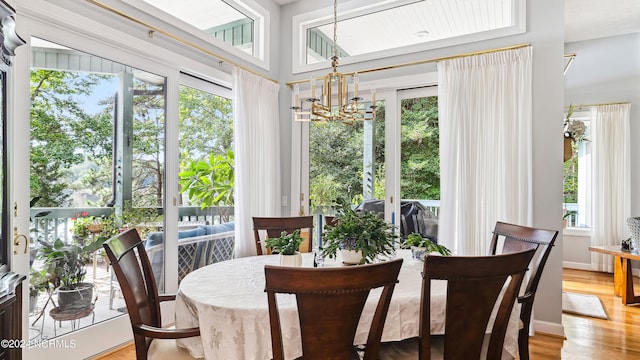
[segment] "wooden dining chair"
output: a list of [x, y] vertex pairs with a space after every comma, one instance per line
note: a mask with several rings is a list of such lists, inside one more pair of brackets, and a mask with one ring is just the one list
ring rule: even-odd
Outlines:
[[[419, 327], [419, 337], [405, 341], [382, 344], [379, 360], [425, 359], [468, 360], [485, 358], [489, 360], [501, 360], [506, 332], [513, 307], [529, 263], [535, 252], [533, 249], [521, 252], [491, 256], [426, 256], [424, 265]], [[446, 280], [446, 314], [444, 335], [430, 335], [431, 299], [431, 288], [433, 280]], [[493, 309], [497, 309], [493, 325], [489, 327]], [[490, 329], [490, 334], [485, 333]]]
[[377, 359], [383, 328], [391, 299], [402, 263], [402, 258], [391, 261], [350, 267], [310, 268], [284, 267], [265, 265], [266, 290], [268, 301], [273, 357], [274, 360], [284, 360], [284, 349], [276, 293], [295, 294], [296, 297], [302, 342], [303, 359], [348, 359], [357, 355], [353, 344], [360, 317], [371, 289], [382, 288], [369, 330], [364, 356], [365, 360]]
[[[313, 244], [313, 216], [299, 216], [297, 217], [253, 217], [253, 226], [257, 255], [263, 255], [263, 247], [262, 245], [265, 239], [261, 238], [261, 233], [266, 232], [266, 236], [270, 238], [278, 238], [284, 230], [289, 234], [297, 230], [302, 230], [307, 229], [308, 238], [301, 246], [301, 252], [311, 252]], [[270, 253], [270, 249], [267, 249], [267, 253]]]
[[150, 262], [143, 243], [136, 229], [132, 228], [113, 237], [109, 240], [103, 246], [118, 280], [125, 301], [133, 332], [137, 360], [156, 359], [194, 359], [187, 350], [177, 347], [175, 339], [200, 336], [199, 328], [173, 329], [162, 328], [160, 302], [175, 300], [175, 295], [159, 295]]
[[522, 360], [529, 360], [529, 348], [528, 350], [530, 321], [537, 288], [545, 265], [559, 231], [539, 229], [501, 222], [497, 222], [494, 229], [490, 249], [490, 254], [506, 253], [515, 252], [531, 249], [536, 250], [536, 254], [532, 260], [530, 267], [530, 275], [525, 287], [524, 292], [518, 297], [518, 301], [521, 305], [520, 319], [522, 324], [518, 337], [519, 358]]

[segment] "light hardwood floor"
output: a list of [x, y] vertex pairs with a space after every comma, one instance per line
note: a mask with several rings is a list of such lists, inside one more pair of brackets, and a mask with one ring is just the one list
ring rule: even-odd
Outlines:
[[[530, 338], [530, 359], [535, 360], [559, 359], [572, 360], [613, 360], [640, 359], [640, 306], [626, 306], [622, 305], [620, 298], [613, 295], [613, 275], [609, 274], [569, 269], [563, 269], [563, 291], [598, 295], [601, 300], [609, 317], [607, 320], [564, 314], [562, 318], [566, 339], [538, 334]], [[135, 352], [132, 345], [100, 358], [104, 360], [135, 360]], [[640, 280], [635, 279], [634, 283], [636, 288], [640, 288]]]

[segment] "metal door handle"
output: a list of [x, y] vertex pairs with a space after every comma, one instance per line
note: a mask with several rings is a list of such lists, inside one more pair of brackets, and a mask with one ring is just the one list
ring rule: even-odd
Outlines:
[[14, 228], [14, 234], [13, 240], [14, 250], [14, 254], [18, 255], [18, 251], [20, 244], [20, 237], [24, 238], [25, 242], [24, 253], [25, 255], [27, 253], [27, 249], [29, 245], [29, 239], [23, 234], [18, 234], [17, 229], [18, 228]]

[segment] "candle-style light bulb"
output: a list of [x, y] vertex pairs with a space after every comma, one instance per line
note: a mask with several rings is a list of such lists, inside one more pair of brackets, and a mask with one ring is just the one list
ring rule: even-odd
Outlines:
[[299, 109], [299, 92], [300, 92], [298, 84], [294, 84], [293, 88], [294, 98], [294, 109]]
[[315, 91], [316, 79], [315, 74], [312, 73], [311, 76], [310, 80], [309, 80], [311, 88], [311, 98], [313, 99], [317, 98], [315, 96]]

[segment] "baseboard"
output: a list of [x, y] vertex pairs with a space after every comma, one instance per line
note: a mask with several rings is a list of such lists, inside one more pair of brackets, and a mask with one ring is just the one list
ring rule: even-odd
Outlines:
[[564, 328], [562, 324], [547, 322], [538, 320], [534, 320], [534, 330], [536, 334], [542, 334], [556, 337], [565, 338]]
[[117, 352], [123, 349], [131, 346], [135, 343], [131, 340], [119, 345], [100, 353], [94, 355], [86, 359], [91, 360], [98, 360], [104, 358]]
[[591, 267], [591, 265], [586, 263], [579, 263], [575, 262], [563, 261], [563, 268], [567, 268], [581, 270], [592, 270]]

